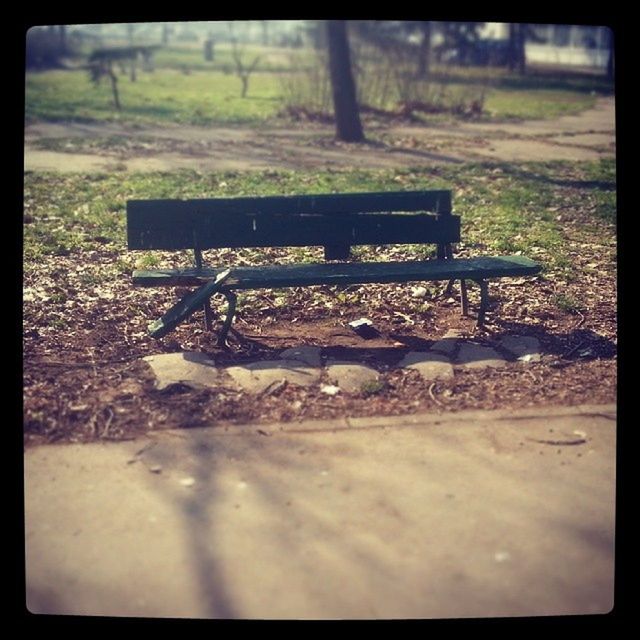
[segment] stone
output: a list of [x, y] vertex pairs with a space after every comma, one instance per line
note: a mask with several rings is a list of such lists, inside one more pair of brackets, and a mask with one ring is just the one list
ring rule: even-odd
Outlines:
[[460, 366], [467, 369], [504, 366], [507, 362], [500, 354], [490, 347], [464, 342], [461, 346], [458, 354], [457, 363]]
[[450, 355], [454, 352], [458, 345], [458, 340], [453, 338], [444, 338], [434, 343], [431, 347], [431, 351], [438, 352], [442, 354]]
[[320, 378], [320, 369], [307, 366], [298, 360], [286, 359], [288, 360], [273, 360], [253, 362], [249, 364], [226, 367], [225, 371], [233, 378], [236, 383], [249, 393], [260, 393], [264, 391], [270, 386], [283, 380], [288, 383], [303, 386], [308, 386], [318, 383]]
[[301, 346], [287, 349], [280, 353], [280, 358], [287, 360], [294, 360], [306, 363], [307, 364], [312, 367], [320, 367], [321, 363], [321, 348], [313, 346]]
[[173, 384], [182, 384], [196, 388], [216, 387], [219, 383], [219, 372], [215, 366], [215, 362], [204, 354], [197, 352], [179, 352], [181, 353], [159, 354], [142, 358], [151, 368], [156, 379], [156, 389], [161, 390]]
[[448, 358], [442, 354], [429, 352], [416, 352], [414, 351], [407, 354], [399, 364], [399, 367], [417, 370], [423, 378], [430, 380], [450, 378], [454, 376], [454, 370]]
[[379, 373], [373, 368], [354, 362], [330, 361], [327, 365], [326, 369], [327, 373], [327, 379], [332, 383], [340, 387], [340, 389], [349, 393], [359, 393], [365, 384], [379, 380]]
[[501, 339], [498, 344], [502, 348], [510, 352], [520, 360], [527, 362], [540, 361], [542, 357], [540, 353], [540, 342], [535, 338], [527, 336], [516, 336], [507, 336]]
[[450, 329], [445, 334], [442, 339], [438, 340], [431, 346], [430, 350], [449, 355], [453, 354], [459, 344], [460, 332], [454, 329]]

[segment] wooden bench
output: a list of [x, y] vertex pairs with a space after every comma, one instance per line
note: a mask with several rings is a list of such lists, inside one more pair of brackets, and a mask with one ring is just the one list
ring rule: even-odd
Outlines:
[[[133, 250], [194, 250], [195, 264], [193, 268], [141, 270], [133, 272], [133, 284], [141, 286], [190, 286], [197, 287], [148, 328], [153, 337], [162, 337], [197, 310], [203, 308], [207, 330], [212, 330], [212, 314], [208, 299], [217, 292], [228, 300], [228, 312], [219, 334], [219, 344], [224, 345], [235, 313], [237, 290], [309, 286], [449, 280], [449, 291], [455, 280], [460, 280], [462, 314], [468, 314], [466, 279], [474, 281], [480, 286], [479, 326], [483, 324], [488, 303], [488, 279], [532, 275], [540, 272], [541, 266], [522, 256], [454, 258], [452, 245], [460, 241], [460, 217], [452, 213], [450, 191], [431, 191], [175, 200], [134, 200], [127, 203], [128, 249]], [[205, 266], [201, 253], [206, 249], [256, 247], [302, 247], [324, 246], [325, 263], [277, 264], [229, 267], [225, 265]], [[429, 243], [437, 246], [434, 259], [397, 262], [348, 262], [351, 246]]]

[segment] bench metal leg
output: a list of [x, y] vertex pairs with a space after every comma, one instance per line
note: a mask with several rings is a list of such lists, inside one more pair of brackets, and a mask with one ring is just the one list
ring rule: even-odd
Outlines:
[[[443, 246], [441, 251], [438, 256], [438, 257], [442, 256], [442, 259], [453, 260], [453, 249], [451, 244], [447, 244]], [[455, 278], [450, 278], [444, 292], [444, 294], [449, 296], [452, 295]]]
[[218, 346], [227, 346], [226, 342], [228, 333], [231, 327], [236, 308], [237, 301], [237, 297], [233, 291], [223, 291], [222, 293], [227, 299], [228, 304], [227, 315], [219, 334], [218, 339]]
[[488, 282], [485, 280], [473, 280], [478, 284], [480, 288], [480, 292], [481, 296], [479, 313], [478, 314], [477, 325], [480, 327], [484, 325], [485, 315], [489, 303], [488, 288]]
[[461, 279], [460, 283], [461, 297], [461, 310], [463, 316], [468, 316], [468, 303], [467, 284], [465, 279]]
[[448, 282], [446, 287], [444, 291], [444, 295], [449, 296], [451, 296], [453, 292], [453, 288], [455, 280], [451, 278]]
[[206, 331], [212, 331], [213, 323], [213, 315], [210, 302], [210, 299], [207, 299], [203, 305], [204, 315], [204, 322]]

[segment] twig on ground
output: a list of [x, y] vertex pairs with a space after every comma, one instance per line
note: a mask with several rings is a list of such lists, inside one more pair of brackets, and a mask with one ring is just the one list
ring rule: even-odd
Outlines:
[[439, 400], [438, 400], [433, 392], [433, 389], [436, 383], [434, 381], [429, 387], [428, 391], [430, 396], [436, 404], [442, 407], [445, 405]]
[[283, 379], [270, 383], [259, 395], [259, 397], [262, 397], [275, 394], [282, 390], [287, 384], [287, 380], [283, 378]]
[[114, 413], [111, 407], [107, 406], [106, 408], [109, 414], [106, 420], [100, 437], [103, 438], [108, 434], [109, 428], [114, 417]]
[[573, 347], [563, 354], [562, 355], [563, 358], [567, 358], [569, 356], [578, 349], [584, 345], [586, 341], [582, 341]]

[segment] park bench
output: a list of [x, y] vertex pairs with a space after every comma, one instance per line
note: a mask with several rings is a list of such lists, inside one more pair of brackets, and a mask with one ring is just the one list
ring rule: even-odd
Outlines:
[[[443, 190], [429, 191], [173, 200], [132, 200], [127, 203], [128, 249], [133, 250], [194, 250], [195, 267], [174, 269], [136, 270], [133, 274], [133, 284], [146, 287], [169, 286], [196, 287], [149, 327], [150, 334], [159, 339], [198, 309], [204, 309], [206, 330], [212, 330], [211, 296], [218, 293], [226, 297], [228, 304], [227, 314], [219, 333], [219, 344], [225, 345], [235, 312], [237, 290], [325, 285], [353, 285], [448, 280], [449, 292], [455, 280], [460, 280], [462, 314], [468, 315], [467, 279], [476, 282], [480, 288], [479, 325], [483, 325], [488, 304], [488, 279], [533, 275], [540, 271], [541, 266], [524, 256], [453, 258], [452, 244], [460, 242], [460, 217], [452, 213], [451, 192]], [[323, 263], [275, 264], [248, 266], [204, 265], [202, 252], [207, 249], [257, 247], [302, 247], [323, 246], [325, 259]], [[437, 254], [433, 259], [389, 262], [349, 262], [351, 246], [359, 245], [423, 244], [435, 244]]]

